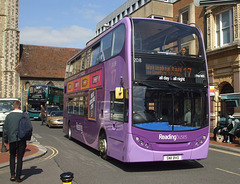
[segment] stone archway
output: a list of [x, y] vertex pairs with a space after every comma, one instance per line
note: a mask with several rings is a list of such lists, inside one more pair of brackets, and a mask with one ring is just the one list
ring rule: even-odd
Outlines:
[[234, 89], [231, 84], [227, 82], [224, 82], [220, 84], [220, 90], [219, 88], [220, 94], [230, 93], [234, 93]]
[[51, 81], [50, 80], [47, 84], [47, 85], [54, 86], [55, 86], [53, 82]]

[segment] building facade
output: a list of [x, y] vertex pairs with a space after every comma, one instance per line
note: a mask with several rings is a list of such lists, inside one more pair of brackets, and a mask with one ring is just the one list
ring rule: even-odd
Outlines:
[[82, 49], [67, 48], [55, 47], [42, 46], [30, 45], [24, 45], [20, 44], [20, 63], [18, 67], [18, 71], [20, 75], [20, 81], [22, 93], [22, 99], [25, 106], [27, 99], [28, 89], [30, 85], [39, 84], [50, 85], [59, 87], [63, 87], [64, 85], [65, 70], [67, 61], [78, 52]]
[[235, 118], [240, 118], [240, 107], [239, 109], [238, 104], [240, 97], [240, 4], [236, 3], [236, 1], [231, 1], [231, 3], [224, 5], [206, 6], [206, 22], [207, 32], [206, 36], [207, 44], [207, 52], [210, 83], [215, 89], [215, 94], [212, 98], [213, 100], [211, 106], [212, 115], [211, 113], [212, 120], [214, 120], [213, 127], [217, 125], [217, 120], [221, 114], [226, 116], [231, 115]]
[[0, 0], [0, 98], [23, 98], [23, 104], [26, 104], [28, 87], [32, 84], [47, 84], [56, 86], [63, 87], [64, 76], [65, 74], [65, 69], [67, 60], [77, 53], [80, 49], [63, 48], [55, 47], [34, 46], [26, 45], [19, 45], [19, 37], [20, 33], [18, 29], [19, 9], [19, 0]]
[[16, 69], [18, 65], [19, 61], [19, 39], [18, 20], [19, 14], [18, 16], [19, 0], [0, 0], [0, 98], [6, 98], [13, 97], [20, 98], [21, 94], [20, 93], [20, 77]]
[[129, 0], [126, 2], [110, 14], [97, 24], [96, 29], [96, 35], [100, 34], [126, 16], [139, 17], [156, 18], [181, 22], [184, 23], [197, 23], [203, 32], [204, 18], [204, 8], [199, 6], [199, 7], [195, 6], [193, 0]]
[[107, 29], [107, 27], [115, 24], [125, 16], [140, 17], [158, 18], [167, 20], [171, 20], [188, 24], [193, 22], [199, 26], [203, 33], [206, 47], [208, 61], [209, 75], [209, 81], [211, 86], [215, 89], [215, 93], [211, 98], [211, 130], [217, 125], [217, 121], [221, 114], [226, 115], [224, 116], [232, 115], [236, 118], [240, 118], [240, 98], [240, 19], [240, 5], [238, 0], [191, 0], [129, 0], [118, 8], [99, 23], [96, 28], [96, 33], [100, 34]]
[[[240, 86], [239, 79], [240, 81], [240, 9], [239, 0], [225, 0], [223, 1], [213, 0], [129, 0], [122, 5], [97, 24], [96, 33], [98, 35], [105, 31], [109, 26], [111, 27], [125, 16], [157, 18], [185, 23], [194, 23], [198, 25], [203, 33], [205, 41], [208, 60], [209, 76], [210, 85], [215, 89], [215, 93], [211, 99], [211, 128], [214, 128], [221, 113], [225, 115], [232, 115], [237, 118], [240, 118]], [[63, 82], [66, 61], [80, 50], [64, 50], [64, 48], [53, 48], [47, 47], [22, 45], [20, 50], [19, 43], [18, 16], [18, 12], [19, 0], [0, 0], [0, 94], [0, 98], [13, 97], [21, 98], [21, 89], [24, 89], [24, 100], [26, 96], [27, 87], [32, 84], [52, 84], [56, 86], [62, 86]], [[67, 54], [61, 60], [56, 56], [61, 52]], [[43, 53], [46, 53], [51, 58], [45, 58]], [[52, 63], [55, 67], [50, 69], [50, 65], [45, 65]], [[34, 58], [35, 53], [41, 60]], [[56, 74], [56, 65], [58, 71], [63, 72]], [[64, 62], [64, 67], [58, 65]], [[34, 64], [35, 59], [39, 62]], [[38, 72], [34, 71], [38, 68]]]

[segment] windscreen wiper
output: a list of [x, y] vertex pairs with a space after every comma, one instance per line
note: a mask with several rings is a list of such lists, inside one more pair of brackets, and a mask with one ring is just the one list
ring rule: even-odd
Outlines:
[[182, 89], [184, 88], [174, 83], [167, 81], [169, 82], [167, 82], [169, 86]]
[[135, 81], [134, 84], [143, 85], [149, 87], [154, 88], [154, 86], [149, 84], [149, 83], [142, 81]]

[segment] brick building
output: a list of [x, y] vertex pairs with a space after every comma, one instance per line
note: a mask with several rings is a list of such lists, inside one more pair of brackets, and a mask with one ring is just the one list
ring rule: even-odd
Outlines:
[[40, 84], [51, 85], [61, 87], [65, 86], [63, 85], [65, 74], [65, 69], [67, 60], [81, 50], [79, 49], [70, 48], [52, 47], [43, 46], [25, 45], [20, 45], [20, 63], [16, 70], [20, 73], [21, 86], [23, 89], [23, 104], [27, 103], [26, 102], [28, 87], [33, 84]]

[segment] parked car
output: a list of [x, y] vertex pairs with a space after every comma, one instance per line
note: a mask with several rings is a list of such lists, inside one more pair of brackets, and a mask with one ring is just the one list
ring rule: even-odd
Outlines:
[[63, 125], [63, 111], [52, 111], [48, 117], [46, 123], [47, 126], [52, 127], [62, 127]]
[[48, 117], [49, 117], [51, 112], [54, 111], [60, 111], [60, 110], [59, 106], [50, 105], [46, 106], [45, 112], [46, 110], [46, 116], [45, 121], [47, 121]]
[[3, 131], [3, 127], [5, 120], [5, 119], [8, 113], [9, 114], [13, 109], [13, 103], [15, 100], [19, 100], [15, 98], [0, 98], [0, 133], [4, 132]]

